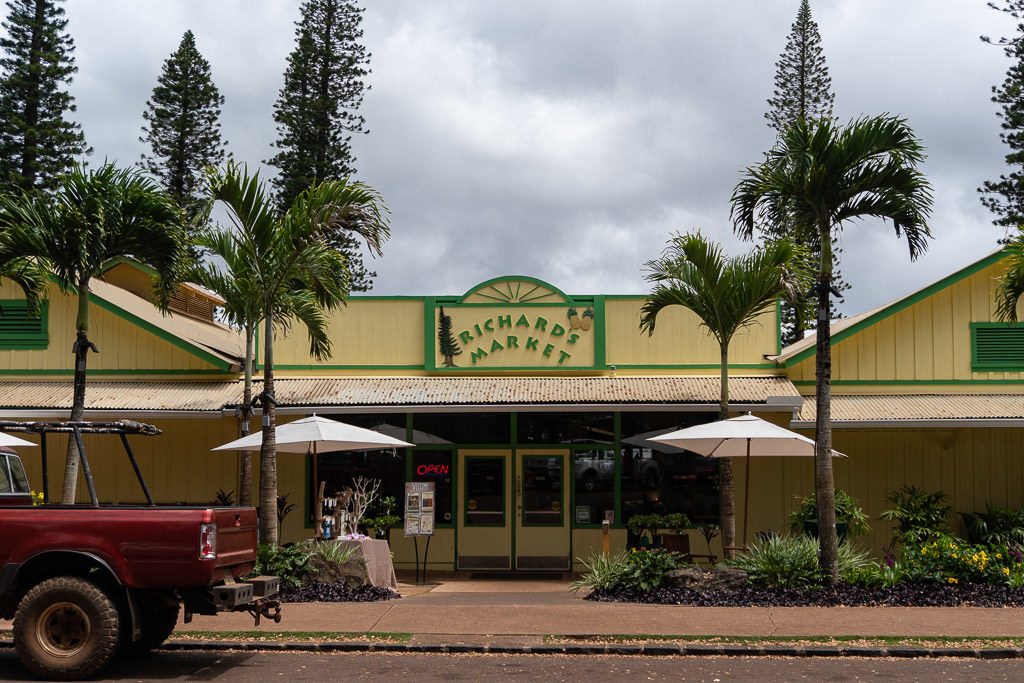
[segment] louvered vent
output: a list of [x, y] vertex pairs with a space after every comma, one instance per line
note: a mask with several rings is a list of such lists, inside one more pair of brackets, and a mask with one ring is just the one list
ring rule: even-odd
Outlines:
[[1017, 326], [974, 324], [973, 329], [973, 345], [974, 351], [973, 368], [981, 370], [1024, 370], [1024, 326]]
[[35, 349], [46, 348], [48, 340], [47, 329], [47, 306], [45, 301], [38, 316], [29, 316], [29, 308], [27, 302], [22, 300], [2, 300], [0, 304], [0, 348], [9, 349]]

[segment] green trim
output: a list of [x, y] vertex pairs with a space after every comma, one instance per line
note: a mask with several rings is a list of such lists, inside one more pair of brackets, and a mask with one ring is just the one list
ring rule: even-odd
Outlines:
[[[893, 303], [872, 315], [831, 336], [831, 341], [833, 345], [915, 304], [960, 281], [967, 278], [1005, 258], [1009, 253], [1002, 249], [936, 282], [929, 286]], [[784, 367], [790, 367], [816, 354], [816, 347], [813, 345], [785, 360]]]
[[[615, 363], [617, 369], [710, 369], [719, 370], [722, 366], [718, 364], [625, 364]], [[764, 362], [766, 363], [728, 363], [728, 369], [768, 369], [777, 370], [778, 366], [774, 363]]]
[[138, 261], [124, 256], [120, 256], [109, 260], [102, 265], [99, 271], [101, 275], [118, 265], [123, 264], [134, 268], [145, 274], [152, 276], [157, 276], [158, 274], [154, 268]]
[[614, 446], [615, 450], [614, 481], [613, 485], [614, 495], [613, 509], [614, 513], [614, 521], [610, 526], [613, 528], [618, 527], [623, 525], [622, 514], [622, 452], [621, 441], [622, 435], [621, 412], [617, 411], [613, 413]]
[[199, 358], [224, 371], [231, 371], [231, 363], [222, 359], [207, 351], [186, 341], [155, 325], [146, 321], [131, 313], [107, 301], [94, 293], [90, 293], [90, 302], [95, 303], [100, 307], [128, 321], [179, 348]]
[[[937, 379], [933, 380], [833, 380], [829, 383], [834, 386], [906, 386], [977, 385], [1010, 385], [1014, 386], [1024, 384], [1024, 379], [1016, 380], [973, 379], [969, 380], [957, 379]], [[795, 380], [791, 382], [796, 386], [815, 386], [816, 382], [812, 380]]]
[[[491, 286], [497, 283], [511, 280], [531, 283], [538, 286], [547, 288], [553, 293], [562, 297], [564, 301], [556, 305], [573, 304], [573, 299], [569, 297], [559, 289], [547, 282], [529, 276], [511, 275], [506, 275], [490, 279], [476, 285], [467, 291], [459, 298], [458, 303], [462, 304], [465, 299], [474, 294], [480, 293], [483, 296], [488, 296], [479, 291], [483, 288]], [[516, 305], [524, 305], [509, 301], [500, 302], [500, 303]]]
[[776, 355], [780, 355], [782, 352], [782, 303], [781, 298], [776, 298], [775, 306], [777, 342], [776, 347], [777, 348]]
[[[526, 459], [551, 458], [558, 458], [561, 466], [562, 481], [559, 490], [559, 515], [557, 523], [527, 523], [525, 518], [527, 513], [526, 507], [524, 502], [519, 518], [519, 525], [524, 528], [565, 528], [565, 502], [562, 495], [566, 482], [566, 459], [572, 457], [572, 452], [546, 453], [526, 453], [516, 453], [516, 471], [513, 476], [519, 477], [520, 473], [525, 474]], [[522, 495], [525, 502], [526, 489], [524, 480]], [[569, 449], [558, 449], [563, 452]], [[570, 498], [572, 488], [570, 485]]]
[[346, 298], [347, 301], [420, 301], [424, 299], [424, 296], [418, 295], [353, 295]]
[[[1010, 372], [1024, 370], [1024, 326], [1014, 323], [992, 322], [970, 322], [971, 360], [972, 370], [976, 372], [1005, 371]], [[1012, 331], [1016, 333], [995, 335], [1004, 338], [997, 340], [990, 337], [986, 342], [985, 355], [994, 354], [996, 358], [989, 360], [979, 360], [979, 331], [1000, 330], [1006, 332]]]
[[341, 364], [337, 365], [329, 364], [275, 364], [275, 372], [279, 370], [392, 370], [424, 370], [424, 365], [412, 364], [405, 365], [401, 364], [388, 365], [386, 364], [367, 364], [363, 365], [355, 364]]
[[610, 301], [631, 300], [638, 300], [642, 301], [647, 299], [649, 297], [644, 294], [637, 294], [631, 295], [627, 294], [623, 295], [607, 294], [605, 295], [596, 295]]
[[27, 300], [12, 299], [14, 300], [0, 300], [0, 309], [6, 308], [8, 312], [0, 312], [0, 321], [9, 320], [17, 324], [31, 325], [34, 329], [30, 331], [26, 330], [18, 332], [5, 332], [0, 339], [0, 349], [9, 350], [39, 350], [48, 348], [49, 343], [48, 326], [49, 322], [48, 317], [49, 300], [39, 302], [39, 316], [29, 316], [29, 304]]
[[607, 319], [605, 307], [605, 298], [602, 296], [596, 296], [594, 303], [594, 310], [595, 318], [593, 327], [594, 339], [594, 360], [593, 364], [595, 368], [607, 368], [606, 357], [606, 340], [607, 332], [606, 323]]
[[[197, 370], [171, 369], [128, 370], [108, 369], [91, 369], [87, 370], [89, 376], [99, 375], [114, 376], [122, 375], [136, 377], [150, 375], [197, 375], [208, 376], [212, 375], [225, 376], [238, 380], [236, 373], [210, 369]], [[67, 376], [75, 374], [73, 369], [16, 369], [0, 369], [0, 375], [11, 375], [32, 376], [36, 375], [51, 376]]]
[[[464, 483], [465, 494], [462, 503], [463, 527], [474, 528], [507, 528], [509, 517], [509, 502], [508, 487], [511, 483], [506, 480], [501, 487], [502, 503], [502, 524], [468, 524], [467, 513], [472, 512], [467, 508], [469, 499], [468, 490], [469, 483], [467, 479]], [[507, 479], [508, 469], [505, 459], [509, 456], [504, 455], [467, 455], [463, 457], [467, 465], [465, 474], [468, 478], [469, 463], [471, 459], [481, 459], [502, 460], [502, 473], [503, 479]]]
[[424, 298], [424, 370], [432, 372], [437, 370], [436, 361], [437, 349], [435, 345], [435, 340], [437, 335], [434, 317], [438, 314], [437, 310], [438, 306], [436, 299], [432, 297]]

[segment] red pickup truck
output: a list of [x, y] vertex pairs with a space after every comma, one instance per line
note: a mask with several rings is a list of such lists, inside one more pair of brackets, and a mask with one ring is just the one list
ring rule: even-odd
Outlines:
[[[175, 628], [182, 604], [188, 621], [194, 613], [211, 615], [224, 610], [243, 610], [280, 620], [279, 603], [268, 598], [278, 591], [277, 576], [242, 580], [254, 568], [258, 530], [256, 510], [250, 507], [192, 507], [155, 505], [125, 435], [160, 433], [154, 426], [124, 421], [112, 423], [26, 423], [0, 422], [0, 431], [43, 434], [44, 457], [47, 433], [66, 433], [78, 440], [82, 466], [92, 503], [75, 505], [34, 505], [22, 460], [12, 451], [0, 449], [0, 618], [13, 620], [14, 644], [23, 663], [34, 675], [69, 680], [88, 676], [107, 664], [118, 652], [141, 652], [160, 645]], [[120, 434], [149, 505], [99, 505], [81, 438], [82, 433]]]

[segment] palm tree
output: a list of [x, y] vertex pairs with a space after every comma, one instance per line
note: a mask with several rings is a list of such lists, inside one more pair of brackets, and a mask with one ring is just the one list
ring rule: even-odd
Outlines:
[[214, 172], [210, 179], [212, 199], [224, 205], [235, 228], [231, 240], [243, 264], [240, 268], [251, 280], [245, 288], [257, 297], [260, 323], [264, 326], [263, 390], [260, 399], [264, 414], [260, 464], [260, 536], [263, 543], [278, 543], [277, 494], [273, 344], [275, 330], [285, 333], [296, 319], [306, 327], [310, 341], [310, 352], [317, 360], [329, 357], [331, 350], [326, 313], [343, 304], [348, 295], [350, 275], [346, 256], [330, 246], [331, 240], [345, 231], [351, 231], [364, 238], [371, 250], [378, 254], [389, 233], [385, 209], [377, 192], [358, 182], [327, 180], [312, 187], [299, 195], [285, 213], [279, 214], [265, 193], [257, 173], [250, 177], [245, 167], [230, 163], [223, 172]]
[[[8, 257], [8, 261], [0, 261], [0, 283], [5, 278], [9, 279], [15, 284], [21, 288], [28, 302], [30, 312], [37, 310], [40, 297], [45, 294], [47, 279], [46, 269], [40, 266], [38, 260], [24, 257]], [[0, 235], [0, 240], [4, 239]]]
[[[754, 324], [758, 316], [781, 296], [793, 299], [801, 289], [802, 272], [790, 270], [799, 261], [796, 248], [786, 240], [775, 241], [745, 256], [726, 259], [719, 245], [708, 242], [698, 233], [672, 237], [661, 258], [646, 263], [647, 279], [655, 285], [641, 308], [640, 329], [653, 336], [658, 314], [668, 306], [680, 305], [694, 312], [701, 320], [701, 326], [719, 342], [721, 363], [720, 420], [729, 417], [728, 351], [731, 340], [737, 331]], [[730, 559], [734, 556], [735, 538], [735, 506], [732, 465], [730, 459], [721, 459], [719, 465], [722, 540], [726, 555]]]
[[926, 221], [932, 206], [931, 186], [917, 167], [924, 159], [922, 146], [904, 119], [886, 115], [855, 120], [843, 128], [830, 119], [811, 121], [800, 119], [784, 131], [774, 148], [761, 163], [746, 169], [732, 196], [732, 217], [736, 233], [750, 239], [757, 220], [769, 230], [792, 224], [800, 238], [815, 240], [821, 249], [817, 280], [816, 380], [816, 429], [815, 480], [821, 548], [820, 563], [833, 585], [838, 581], [838, 547], [835, 527], [834, 486], [831, 458], [830, 384], [831, 354], [828, 312], [833, 262], [832, 239], [847, 221], [871, 217], [892, 220], [897, 235], [906, 237], [912, 261], [925, 251], [930, 234]]
[[1002, 321], [1014, 323], [1018, 322], [1017, 307], [1018, 301], [1024, 294], [1024, 226], [1018, 226], [1016, 234], [1006, 242], [1005, 249], [1010, 255], [1008, 269], [1000, 279], [999, 285], [996, 293], [996, 315]]
[[[226, 322], [242, 330], [245, 338], [243, 399], [240, 411], [242, 437], [248, 435], [250, 430], [252, 409], [253, 362], [256, 331], [262, 319], [263, 310], [253, 272], [237, 231], [203, 230], [196, 235], [196, 246], [215, 259], [204, 261], [196, 261], [185, 271], [185, 279], [200, 285], [218, 294], [224, 302], [222, 308]], [[248, 506], [252, 504], [252, 453], [247, 451], [241, 454], [239, 490], [239, 505]]]
[[[70, 420], [81, 420], [84, 414], [85, 400], [87, 353], [99, 351], [89, 339], [89, 282], [113, 259], [128, 256], [155, 270], [154, 289], [158, 303], [164, 305], [178, 279], [184, 237], [179, 209], [173, 200], [153, 182], [134, 170], [122, 170], [105, 163], [93, 172], [79, 166], [60, 179], [57, 189], [52, 195], [24, 194], [0, 197], [0, 264], [18, 258], [36, 259], [53, 274], [55, 283], [63, 293], [77, 295], [76, 339], [73, 348], [75, 357], [73, 405]], [[61, 503], [70, 504], [75, 501], [79, 460], [75, 439], [69, 439]]]

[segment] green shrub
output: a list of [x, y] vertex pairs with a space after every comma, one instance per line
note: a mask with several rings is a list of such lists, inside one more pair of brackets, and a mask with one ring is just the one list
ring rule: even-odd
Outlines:
[[794, 536], [780, 535], [772, 536], [759, 543], [752, 543], [750, 550], [724, 563], [743, 570], [747, 573], [752, 584], [788, 588], [803, 588], [821, 586], [825, 577], [818, 564], [818, 540], [807, 535], [799, 534]]
[[986, 500], [986, 513], [959, 513], [964, 520], [968, 533], [968, 539], [971, 543], [987, 545], [1003, 545], [1024, 543], [1024, 510], [1004, 509], [992, 506]]
[[846, 542], [838, 545], [838, 564], [840, 576], [846, 583], [857, 584], [860, 576], [865, 573], [872, 574], [873, 570], [877, 570], [878, 565], [870, 559], [869, 553], [852, 542]]
[[[861, 536], [870, 532], [867, 515], [859, 505], [856, 500], [841, 489], [834, 489], [836, 522], [846, 524], [847, 534], [851, 537]], [[811, 493], [802, 500], [799, 507], [786, 517], [794, 534], [800, 534], [806, 531], [805, 522], [817, 523], [817, 509], [816, 494]]]
[[618, 580], [617, 588], [642, 592], [649, 592], [662, 586], [667, 572], [678, 568], [684, 564], [682, 557], [679, 553], [667, 551], [661, 549], [647, 550], [634, 549], [625, 554], [625, 562]]
[[304, 542], [287, 547], [283, 547], [272, 544], [259, 544], [257, 548], [257, 558], [252, 575], [256, 576], [263, 575], [278, 576], [283, 583], [295, 586], [300, 585], [302, 577], [308, 572], [307, 562], [317, 551], [310, 542]]
[[995, 585], [1005, 585], [1016, 588], [1024, 586], [1024, 555], [1018, 545], [998, 545], [988, 546], [971, 544], [954, 536], [943, 534], [934, 537], [929, 541], [906, 546], [901, 563], [905, 581], [915, 583], [946, 583], [955, 584], [963, 582], [987, 583]]
[[569, 585], [574, 593], [584, 587], [593, 590], [616, 588], [621, 582], [621, 577], [626, 566], [626, 553], [620, 551], [607, 557], [600, 553], [594, 552], [586, 559], [580, 559], [581, 564], [586, 568], [586, 572], [576, 581]]
[[943, 535], [947, 515], [951, 508], [945, 504], [946, 494], [941, 491], [928, 493], [912, 485], [905, 485], [900, 489], [891, 493], [886, 500], [895, 507], [882, 513], [881, 518], [897, 523], [897, 539], [906, 545], [922, 543], [932, 538]]
[[339, 543], [331, 541], [314, 543], [313, 547], [316, 553], [328, 561], [337, 564], [344, 564], [353, 558], [357, 551], [357, 545], [343, 545]]

